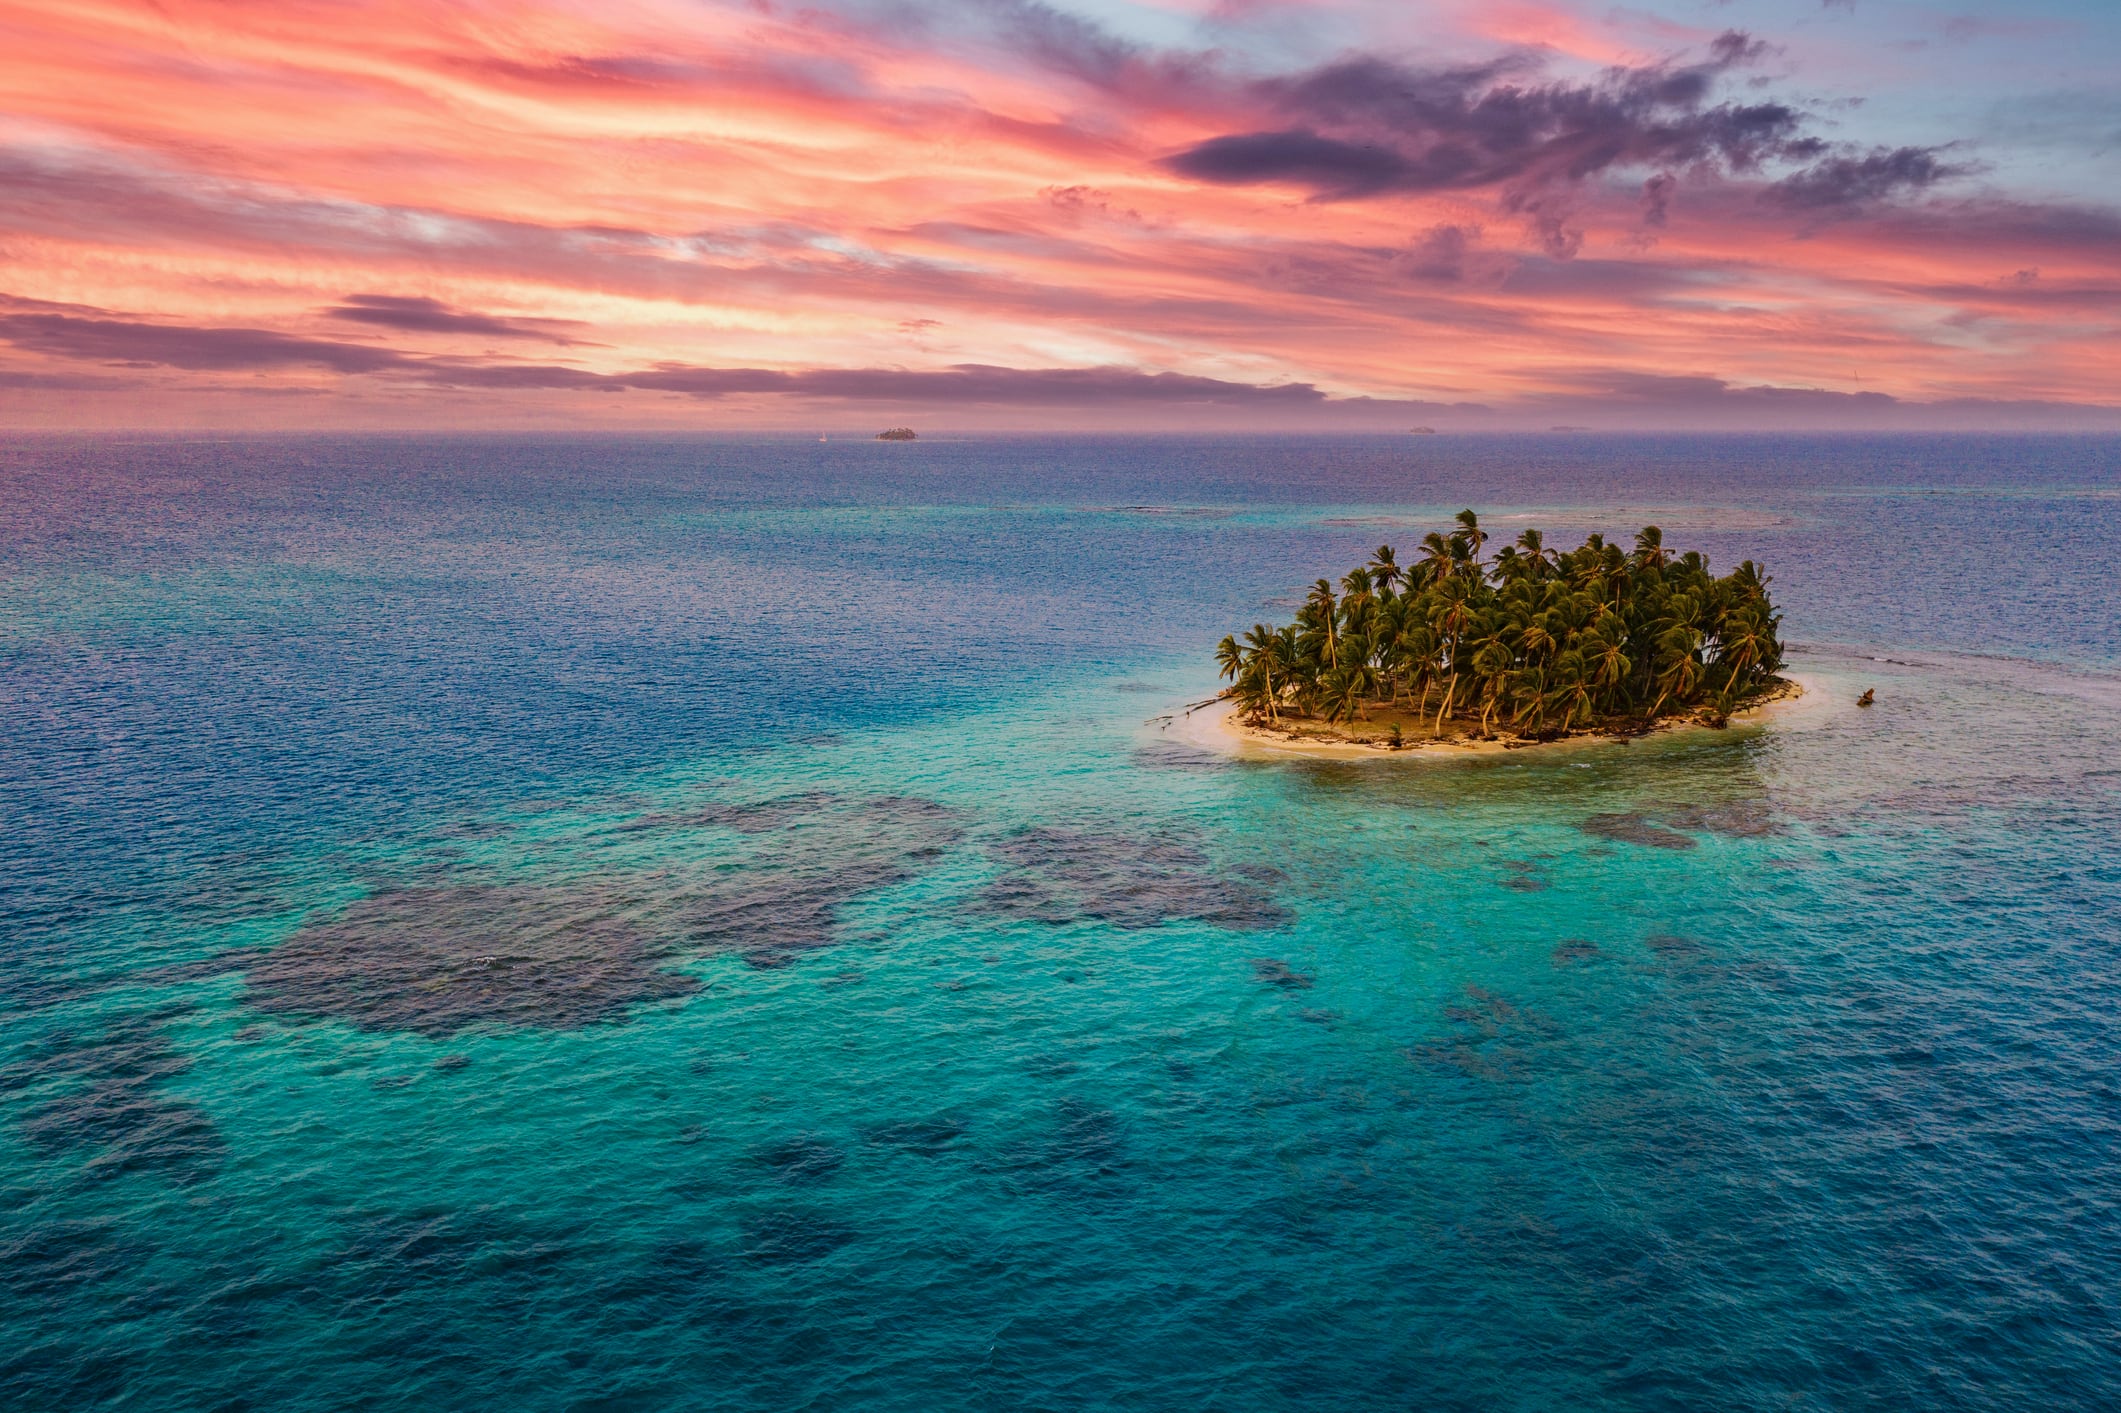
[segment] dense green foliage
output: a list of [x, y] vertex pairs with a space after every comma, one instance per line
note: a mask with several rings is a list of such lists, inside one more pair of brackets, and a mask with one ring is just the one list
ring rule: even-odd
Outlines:
[[1224, 637], [1217, 654], [1230, 694], [1252, 718], [1312, 717], [1345, 722], [1384, 702], [1413, 710], [1425, 720], [1433, 698], [1435, 731], [1451, 719], [1476, 720], [1482, 735], [1498, 724], [1539, 737], [1592, 725], [1643, 723], [1684, 712], [1718, 720], [1771, 685], [1783, 657], [1766, 575], [1750, 560], [1718, 579], [1698, 552], [1669, 555], [1655, 526], [1638, 533], [1632, 554], [1594, 534], [1578, 550], [1555, 554], [1532, 529], [1484, 561], [1485, 533], [1469, 509], [1457, 516], [1458, 530], [1424, 538], [1421, 561], [1402, 568], [1388, 545], [1334, 586], [1319, 578], [1293, 624], [1278, 628], [1259, 623], [1242, 638]]

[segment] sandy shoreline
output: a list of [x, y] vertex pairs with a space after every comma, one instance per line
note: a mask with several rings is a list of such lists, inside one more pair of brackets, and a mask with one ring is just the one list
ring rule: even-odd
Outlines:
[[[1270, 727], [1253, 727], [1238, 720], [1234, 702], [1220, 701], [1172, 714], [1167, 734], [1225, 753], [1258, 757], [1296, 757], [1333, 760], [1440, 759], [1528, 751], [1546, 752], [1625, 743], [1632, 738], [1596, 732], [1577, 733], [1546, 742], [1456, 739], [1409, 744], [1401, 748], [1351, 741], [1326, 741], [1304, 738]], [[1801, 707], [1825, 704], [1817, 683], [1789, 677], [1786, 691], [1731, 715], [1731, 728], [1757, 726]], [[1645, 735], [1717, 729], [1692, 720], [1665, 720]]]

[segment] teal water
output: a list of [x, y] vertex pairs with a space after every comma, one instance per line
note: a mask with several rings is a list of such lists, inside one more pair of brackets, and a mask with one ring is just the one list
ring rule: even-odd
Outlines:
[[[506, 440], [23, 442], [0, 455], [8, 552], [0, 600], [0, 1387], [22, 1408], [2100, 1408], [2121, 1400], [2121, 857], [2121, 614], [2121, 442], [2090, 440], [1463, 439], [855, 444]], [[1543, 754], [1331, 764], [1230, 759], [1176, 712], [1214, 690], [1211, 643], [1386, 539], [1409, 544], [1464, 503], [1570, 534], [1656, 520], [1670, 542], [1769, 565], [1809, 696], [1765, 725]]]

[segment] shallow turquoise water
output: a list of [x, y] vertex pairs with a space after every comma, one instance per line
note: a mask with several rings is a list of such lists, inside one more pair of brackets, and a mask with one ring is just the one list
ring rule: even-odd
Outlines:
[[[14, 1407], [1613, 1408], [2102, 1408], [2121, 1398], [2115, 1327], [2121, 1252], [2121, 860], [2121, 636], [2106, 579], [2121, 550], [2121, 448], [2109, 441], [1371, 441], [866, 446], [686, 442], [30, 443], [7, 454], [10, 569], [0, 600], [4, 1074], [0, 1074], [0, 1373]], [[1230, 761], [1164, 717], [1214, 689], [1206, 646], [1385, 537], [1409, 542], [1460, 504], [1573, 529], [1656, 518], [1675, 542], [1768, 561], [1812, 695], [1768, 726], [1548, 754], [1335, 764]]]

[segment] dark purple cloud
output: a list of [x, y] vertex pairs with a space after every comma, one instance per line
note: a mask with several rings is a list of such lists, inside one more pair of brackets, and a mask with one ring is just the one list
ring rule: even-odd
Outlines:
[[562, 327], [582, 327], [578, 322], [547, 319], [508, 319], [457, 310], [433, 298], [356, 293], [325, 312], [329, 318], [410, 332], [456, 334], [543, 341], [568, 346], [577, 341], [555, 331]]
[[1670, 172], [1659, 172], [1644, 182], [1640, 198], [1644, 225], [1655, 227], [1662, 227], [1668, 224], [1670, 201], [1679, 180]]
[[1595, 82], [1539, 81], [1524, 57], [1453, 69], [1424, 69], [1369, 56], [1345, 60], [1297, 76], [1255, 84], [1252, 95], [1274, 126], [1209, 138], [1163, 160], [1164, 167], [1199, 181], [1227, 185], [1274, 184], [1305, 188], [1316, 201], [1344, 201], [1407, 193], [1494, 189], [1506, 210], [1525, 216], [1550, 255], [1573, 255], [1581, 234], [1570, 229], [1574, 189], [1596, 176], [1648, 169], [1638, 202], [1644, 226], [1665, 226], [1682, 172], [1753, 177], [1778, 169], [1785, 174], [1764, 188], [1771, 206], [1817, 215], [1842, 215], [1924, 193], [1975, 168], [1945, 159], [1945, 146], [1853, 151], [1812, 134], [1805, 113], [1782, 102], [1714, 102], [1717, 84], [1731, 71], [1760, 59], [1766, 46], [1735, 30], [1715, 39], [1702, 62], [1617, 69]]
[[0, 295], [0, 342], [46, 356], [139, 369], [167, 367], [189, 371], [232, 372], [319, 368], [344, 374], [383, 376], [438, 387], [505, 390], [656, 391], [707, 400], [756, 393], [835, 401], [1038, 407], [1091, 407], [1110, 404], [1205, 405], [1304, 409], [1336, 402], [1309, 382], [1260, 385], [1173, 373], [1149, 373], [1122, 367], [1025, 369], [967, 363], [937, 370], [859, 369], [772, 370], [667, 364], [631, 372], [603, 374], [560, 364], [537, 364], [414, 355], [384, 347], [298, 337], [261, 329], [164, 325], [119, 317], [103, 311]]
[[77, 374], [60, 374], [0, 369], [0, 390], [47, 392], [81, 392], [120, 391], [136, 386], [132, 381], [113, 377]]
[[1737, 384], [1711, 376], [1661, 375], [1626, 369], [1546, 369], [1545, 379], [1560, 391], [1528, 398], [1509, 410], [1532, 425], [1563, 423], [1597, 429], [1669, 428], [1738, 431], [1862, 430], [2121, 430], [2121, 407], [2041, 401], [1961, 397], [1926, 401], [1903, 400], [1884, 393], [1803, 387]]
[[1088, 407], [1118, 403], [1195, 404], [1289, 408], [1322, 406], [1333, 400], [1309, 383], [1259, 385], [1172, 373], [1149, 373], [1121, 367], [1027, 369], [970, 364], [925, 371], [885, 369], [823, 369], [796, 371], [671, 365], [635, 372], [598, 375], [560, 366], [429, 364], [419, 369], [420, 380], [448, 386], [632, 389], [673, 393], [706, 400], [754, 393], [838, 401], [1039, 407]]
[[1642, 407], [1733, 409], [1734, 405], [1766, 410], [1806, 411], [1859, 409], [1877, 411], [1898, 405], [1899, 400], [1887, 394], [1867, 392], [1848, 393], [1812, 388], [1736, 385], [1711, 376], [1651, 374], [1625, 370], [1594, 370], [1557, 376], [1556, 382], [1575, 385], [1599, 404], [1619, 403]]
[[1285, 121], [1271, 129], [1213, 137], [1165, 160], [1166, 167], [1197, 180], [1225, 184], [1277, 183], [1306, 187], [1321, 201], [1387, 194], [1500, 187], [1524, 192], [1577, 181], [1620, 167], [1713, 163], [1730, 170], [1752, 170], [1769, 157], [1809, 159], [1825, 154], [1826, 144], [1803, 134], [1803, 115], [1781, 103], [1709, 103], [1718, 77], [1758, 57], [1762, 46], [1736, 31], [1717, 39], [1701, 64], [1621, 69], [1594, 83], [1528, 82], [1522, 59], [1454, 69], [1421, 69], [1372, 57], [1344, 60], [1299, 76], [1256, 86], [1263, 108]]
[[1411, 245], [1402, 262], [1407, 274], [1416, 280], [1440, 284], [1456, 284], [1466, 280], [1479, 231], [1456, 224], [1441, 224], [1433, 227]]
[[378, 347], [304, 338], [261, 329], [169, 326], [108, 317], [89, 317], [40, 309], [33, 301], [10, 300], [0, 307], [18, 311], [0, 314], [0, 340], [31, 352], [73, 360], [112, 363], [124, 366], [160, 365], [195, 371], [234, 371], [310, 366], [348, 374], [374, 373], [405, 366], [408, 361], [401, 353]]
[[1220, 184], [1284, 182], [1312, 187], [1322, 195], [1353, 197], [1415, 186], [1415, 163], [1399, 150], [1377, 143], [1346, 142], [1301, 129], [1229, 135], [1210, 139], [1170, 159], [1167, 165], [1184, 176]]
[[1939, 158], [1942, 147], [1908, 147], [1877, 151], [1861, 156], [1846, 155], [1827, 158], [1770, 186], [1766, 195], [1775, 203], [1798, 210], [1823, 213], [1844, 212], [1883, 203], [1903, 194], [1925, 191], [1941, 181], [1971, 171], [1968, 165], [1947, 163]]

